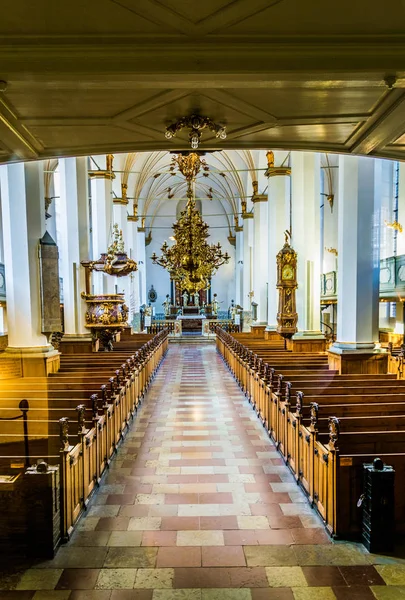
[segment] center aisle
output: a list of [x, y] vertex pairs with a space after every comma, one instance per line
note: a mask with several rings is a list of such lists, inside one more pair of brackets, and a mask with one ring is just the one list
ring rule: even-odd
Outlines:
[[359, 545], [331, 543], [234, 380], [212, 345], [172, 344], [133, 428], [120, 448], [106, 479], [69, 544], [62, 548], [55, 559], [45, 565], [55, 571], [61, 570], [55, 590], [73, 590], [69, 600], [128, 600], [132, 599], [175, 600], [249, 600], [308, 600], [394, 598], [401, 588], [387, 588], [381, 575], [387, 566], [372, 566], [376, 560]]

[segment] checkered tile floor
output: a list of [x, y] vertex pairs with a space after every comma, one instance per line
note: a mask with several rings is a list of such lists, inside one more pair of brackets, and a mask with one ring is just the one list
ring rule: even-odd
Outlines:
[[330, 542], [316, 514], [312, 511], [213, 345], [171, 345], [134, 425], [119, 449], [105, 480], [69, 543], [60, 549], [54, 560], [25, 568], [19, 567], [0, 576], [0, 599], [48, 600], [217, 600], [275, 600], [390, 599], [405, 598], [405, 561], [368, 554], [362, 545]]

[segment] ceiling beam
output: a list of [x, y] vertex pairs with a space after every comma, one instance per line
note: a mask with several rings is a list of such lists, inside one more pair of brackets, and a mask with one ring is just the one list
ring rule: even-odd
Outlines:
[[35, 138], [23, 124], [19, 122], [17, 116], [5, 100], [4, 96], [0, 92], [0, 138], [3, 145], [18, 159], [25, 160], [34, 159], [39, 157], [39, 153], [43, 148], [39, 141]]
[[357, 154], [369, 154], [395, 141], [405, 130], [405, 91], [395, 89], [387, 94], [386, 98], [377, 109], [369, 120], [358, 131], [355, 140], [349, 138], [348, 143], [350, 147], [350, 151]]

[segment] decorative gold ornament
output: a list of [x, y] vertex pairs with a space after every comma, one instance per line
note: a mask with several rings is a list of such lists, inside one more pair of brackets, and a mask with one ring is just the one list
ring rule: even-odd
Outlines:
[[336, 257], [338, 256], [338, 252], [337, 249], [332, 247], [328, 248], [325, 247], [325, 250], [330, 253], [335, 255]]
[[96, 261], [82, 261], [81, 263], [89, 272], [96, 271], [101, 271], [107, 274], [120, 277], [125, 276], [132, 272], [137, 270], [137, 263], [128, 257], [125, 251], [122, 233], [117, 223], [113, 228], [113, 240], [107, 250], [107, 253], [101, 254], [100, 259]]
[[277, 316], [277, 330], [283, 337], [288, 338], [292, 337], [297, 330], [298, 315], [296, 311], [295, 291], [298, 287], [296, 274], [297, 266], [297, 254], [290, 245], [289, 241], [291, 236], [290, 231], [285, 231], [285, 242], [283, 247], [277, 255], [277, 288], [279, 291], [279, 304]]
[[89, 171], [89, 177], [94, 178], [102, 178], [111, 180], [115, 179], [115, 175], [113, 171], [113, 160], [114, 156], [111, 154], [106, 154], [106, 169], [104, 170], [99, 169], [94, 171]]
[[391, 228], [401, 233], [403, 232], [403, 228], [401, 224], [395, 220], [396, 221], [391, 222], [391, 223], [386, 220], [385, 219], [384, 224], [387, 226], [385, 227]]
[[186, 179], [188, 185], [186, 193], [188, 200], [185, 210], [181, 212], [180, 218], [173, 226], [175, 244], [170, 248], [166, 241], [161, 248], [162, 256], [158, 257], [155, 252], [151, 258], [154, 264], [158, 264], [168, 270], [172, 279], [181, 282], [181, 287], [192, 294], [200, 290], [209, 288], [209, 280], [216, 272], [219, 267], [229, 262], [230, 257], [226, 251], [224, 255], [220, 244], [209, 244], [205, 241], [209, 236], [209, 227], [202, 219], [201, 215], [196, 208], [193, 188], [193, 184], [197, 175], [201, 169], [205, 170], [209, 167], [195, 152], [187, 155], [177, 155], [172, 160], [172, 169], [177, 167]]
[[126, 183], [121, 183], [121, 197], [114, 197], [113, 199], [113, 203], [115, 204], [128, 205], [129, 201], [127, 197], [127, 189], [128, 187]]
[[87, 306], [87, 310], [85, 314], [85, 327], [91, 331], [94, 339], [100, 339], [103, 345], [105, 350], [112, 350], [112, 344], [116, 334], [123, 328], [127, 327], [128, 312], [128, 308], [125, 303], [124, 294], [111, 294], [95, 295], [83, 293], [80, 295], [85, 299]]
[[165, 135], [166, 139], [171, 139], [176, 136], [177, 132], [186, 127], [190, 129], [189, 136], [191, 147], [194, 150], [198, 149], [201, 138], [201, 131], [206, 128], [210, 129], [215, 134], [217, 138], [226, 139], [226, 128], [219, 124], [215, 123], [208, 117], [204, 117], [197, 115], [192, 115], [189, 117], [183, 117], [166, 128]]
[[113, 162], [114, 156], [111, 154], [107, 154], [106, 157], [106, 170], [108, 171], [112, 171], [113, 169]]
[[274, 155], [273, 151], [267, 151], [266, 156], [268, 165], [268, 169], [273, 168], [274, 168]]
[[291, 174], [291, 167], [287, 167], [283, 166], [276, 167], [275, 164], [274, 152], [270, 150], [266, 152], [267, 164], [267, 169], [265, 173], [265, 177], [284, 176]]

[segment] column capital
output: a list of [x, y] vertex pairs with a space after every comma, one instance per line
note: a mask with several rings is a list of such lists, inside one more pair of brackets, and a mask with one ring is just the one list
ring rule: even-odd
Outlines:
[[127, 215], [127, 221], [132, 222], [137, 222], [139, 221], [139, 217], [136, 215]]
[[95, 179], [99, 178], [100, 179], [104, 179], [111, 180], [115, 179], [115, 174], [112, 172], [104, 170], [99, 170], [95, 171], [89, 171], [89, 177]]
[[121, 197], [114, 197], [113, 200], [113, 204], [123, 205], [127, 205], [129, 204], [129, 200], [127, 198]]
[[268, 196], [265, 194], [254, 194], [251, 199], [252, 203], [254, 204], [262, 202], [267, 202], [268, 200]]
[[254, 217], [254, 216], [253, 212], [245, 212], [247, 213], [242, 213], [241, 217], [245, 220], [246, 219], [253, 219]]
[[291, 174], [291, 167], [269, 167], [265, 172], [265, 177], [270, 178], [270, 177], [279, 176], [290, 176]]

